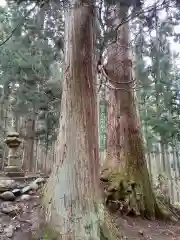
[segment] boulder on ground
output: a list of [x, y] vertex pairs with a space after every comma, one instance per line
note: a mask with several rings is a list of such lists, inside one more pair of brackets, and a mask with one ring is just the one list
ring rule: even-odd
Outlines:
[[21, 210], [20, 207], [19, 207], [16, 205], [12, 205], [12, 202], [3, 202], [0, 206], [1, 212], [5, 214], [11, 215], [12, 216], [16, 216], [20, 211]]
[[5, 192], [1, 194], [0, 193], [0, 198], [6, 201], [14, 201], [15, 200], [15, 196], [11, 191], [7, 191]]
[[0, 193], [1, 193], [5, 191], [11, 190], [17, 187], [17, 183], [13, 180], [9, 178], [5, 177], [2, 178], [1, 176], [0, 181]]

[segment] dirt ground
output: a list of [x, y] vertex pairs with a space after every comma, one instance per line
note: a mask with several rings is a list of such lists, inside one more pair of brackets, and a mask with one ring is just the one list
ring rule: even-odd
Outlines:
[[116, 217], [116, 222], [121, 226], [124, 231], [126, 236], [125, 239], [136, 240], [180, 240], [180, 222], [176, 223], [177, 224], [168, 223], [157, 221], [150, 221], [135, 217], [121, 217], [123, 218]]
[[[40, 209], [41, 209], [39, 196], [35, 195], [33, 195], [30, 201], [15, 201], [10, 203], [11, 206], [17, 206], [21, 210], [17, 212], [13, 212], [13, 214], [5, 214], [1, 212], [0, 213], [0, 240], [10, 240], [8, 239], [17, 240], [32, 240], [36, 239], [39, 240], [42, 238], [34, 238], [36, 237], [38, 233], [39, 237], [41, 235], [40, 230], [40, 223], [42, 223], [43, 219], [41, 218]], [[1, 205], [3, 203], [1, 202], [0, 202]]]
[[[18, 201], [11, 203], [19, 206], [23, 210], [13, 217], [2, 213], [0, 215], [0, 231], [1, 233], [1, 224], [3, 228], [5, 228], [10, 225], [14, 226], [14, 231], [13, 236], [9, 238], [2, 233], [0, 235], [0, 240], [6, 240], [10, 239], [17, 240], [33, 240], [37, 233], [39, 237], [34, 239], [41, 240], [51, 240], [49, 239], [44, 239], [41, 233], [40, 224], [43, 220], [40, 215], [41, 210], [40, 199], [37, 195], [33, 195], [31, 201]], [[138, 240], [180, 240], [180, 222], [176, 224], [167, 223], [156, 221], [152, 221], [144, 220], [140, 218], [128, 217], [116, 217], [116, 222], [124, 232], [126, 237], [123, 239]]]
[[[28, 198], [21, 199], [21, 197], [15, 199], [15, 201], [11, 201], [9, 202], [0, 200], [0, 240], [50, 240], [52, 239], [45, 239], [42, 232], [41, 225], [44, 221], [44, 216], [42, 215], [41, 198], [42, 188], [31, 193]], [[157, 221], [150, 221], [146, 220], [136, 217], [122, 217], [114, 215], [115, 220], [118, 226], [123, 230], [125, 235], [124, 239], [135, 240], [180, 240], [180, 222], [176, 223], [176, 224]], [[6, 208], [8, 208], [8, 213], [5, 212]]]

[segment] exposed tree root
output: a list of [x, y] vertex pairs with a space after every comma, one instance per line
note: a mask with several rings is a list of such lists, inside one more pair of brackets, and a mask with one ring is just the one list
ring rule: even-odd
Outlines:
[[[149, 218], [149, 214], [147, 214], [146, 204], [145, 200], [144, 195], [145, 194], [143, 190], [144, 188], [143, 184], [135, 182], [132, 176], [126, 174], [125, 171], [121, 171], [109, 169], [106, 168], [102, 171], [100, 179], [103, 183], [105, 202], [111, 211], [115, 212], [119, 212], [123, 215], [129, 215], [140, 216], [144, 218]], [[173, 207], [170, 203], [165, 201], [166, 200], [161, 199], [153, 193], [154, 209], [154, 217], [161, 220], [172, 221], [174, 222], [178, 220], [180, 216], [176, 214]]]
[[159, 219], [164, 220], [168, 220], [173, 222], [177, 222], [180, 218], [180, 216], [176, 211], [174, 206], [168, 202], [167, 203], [164, 199], [163, 200], [161, 196], [160, 200], [158, 196], [156, 196], [156, 203], [155, 207], [156, 213], [156, 218]]
[[116, 239], [118, 240], [123, 239], [122, 231], [121, 230], [119, 226], [117, 228], [115, 221], [113, 220], [113, 216], [111, 216], [109, 212], [107, 211], [109, 210], [105, 210], [104, 214], [104, 218], [102, 222], [101, 220], [100, 227], [100, 240], [116, 240]]

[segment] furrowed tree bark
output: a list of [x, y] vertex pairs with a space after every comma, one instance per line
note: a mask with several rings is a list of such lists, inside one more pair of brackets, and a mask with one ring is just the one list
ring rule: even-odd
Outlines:
[[57, 239], [68, 240], [81, 239], [85, 240], [112, 239], [121, 239], [121, 236], [112, 224], [108, 212], [105, 212], [101, 200], [99, 180], [99, 164], [97, 116], [97, 107], [95, 87], [95, 70], [93, 66], [94, 56], [94, 31], [95, 9], [91, 0], [91, 4], [84, 2], [67, 10], [65, 22], [65, 65], [62, 100], [60, 122], [60, 129], [57, 142], [56, 161], [44, 193], [44, 202], [46, 219], [49, 229], [56, 234]]
[[24, 151], [23, 168], [26, 171], [32, 172], [33, 171], [34, 161], [34, 150], [35, 132], [35, 114], [33, 110], [32, 109], [32, 113], [29, 113], [31, 114], [27, 116], [25, 126], [25, 132]]
[[[129, 23], [124, 23], [119, 28], [117, 35], [117, 42], [109, 46], [108, 53], [108, 61], [105, 67], [111, 84], [113, 87], [110, 91], [108, 129], [108, 135], [107, 158], [101, 174], [101, 180], [106, 182], [106, 189], [107, 199], [112, 205], [112, 200], [119, 204], [118, 208], [125, 214], [141, 215], [150, 219], [159, 218], [165, 218], [172, 219], [172, 214], [165, 206], [157, 201], [153, 192], [147, 167], [146, 162], [143, 139], [141, 133], [139, 114], [138, 115], [135, 98], [133, 91], [134, 83], [132, 75], [132, 61], [129, 56]], [[117, 7], [119, 20], [121, 22], [125, 20], [129, 8], [123, 7]]]

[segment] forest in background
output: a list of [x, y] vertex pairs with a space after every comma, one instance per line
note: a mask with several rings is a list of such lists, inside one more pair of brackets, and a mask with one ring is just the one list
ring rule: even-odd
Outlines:
[[[1, 40], [6, 39], [11, 33], [12, 29], [16, 29], [13, 33], [12, 37], [2, 46], [0, 51], [1, 61], [1, 125], [1, 158], [3, 162], [7, 156], [3, 155], [4, 147], [3, 141], [8, 131], [14, 128], [20, 133], [21, 138], [25, 139], [24, 143], [25, 147], [24, 158], [27, 158], [27, 163], [33, 161], [36, 145], [39, 144], [43, 145], [46, 152], [55, 140], [56, 136], [55, 131], [58, 125], [59, 111], [59, 102], [61, 98], [62, 63], [62, 59], [58, 44], [63, 35], [64, 28], [64, 24], [61, 18], [60, 10], [54, 5], [47, 9], [46, 5], [42, 8], [34, 7], [34, 4], [24, 3], [19, 6], [15, 3], [11, 3], [8, 7], [1, 8]], [[26, 165], [27, 170], [32, 170], [32, 166]], [[33, 7], [35, 10], [28, 10]]]
[[[64, 25], [61, 6], [57, 8], [58, 4], [52, 3], [50, 9], [45, 6], [40, 9], [36, 8], [28, 15], [29, 7], [33, 8], [33, 4], [25, 3], [18, 5], [15, 3], [11, 3], [6, 7], [1, 7], [1, 42], [11, 34], [12, 29], [17, 28], [13, 33], [12, 37], [1, 47], [1, 106], [1, 139], [5, 138], [7, 130], [7, 126], [12, 124], [12, 119], [17, 130], [21, 132], [23, 139], [25, 136], [32, 142], [40, 142], [47, 150], [56, 139], [54, 130], [57, 129], [58, 124], [59, 100], [61, 97], [61, 82], [63, 78], [62, 70], [63, 54], [62, 48], [64, 31]], [[148, 16], [146, 20], [142, 19], [135, 19], [131, 21], [132, 45], [133, 54], [137, 83], [136, 87], [137, 91], [140, 113], [146, 144], [148, 151], [155, 151], [157, 147], [157, 142], [161, 144], [161, 148], [166, 148], [168, 144], [175, 146], [179, 149], [179, 60], [179, 53], [172, 50], [171, 46], [174, 41], [177, 45], [179, 41], [179, 33], [177, 33], [176, 28], [179, 24], [179, 8], [172, 8], [169, 10], [157, 11], [158, 19], [156, 20]], [[102, 131], [100, 144], [102, 149], [105, 147], [103, 140], [104, 136]], [[1, 159], [3, 159], [4, 145], [1, 140]], [[29, 150], [32, 159], [34, 147]], [[109, 40], [113, 33], [108, 33]], [[25, 126], [27, 122], [29, 120], [29, 127]], [[154, 21], [152, 25], [147, 21]], [[99, 93], [102, 99], [103, 93]], [[30, 138], [33, 134], [33, 141]], [[104, 131], [106, 136], [107, 130]]]
[[[58, 147], [54, 147], [59, 141], [57, 135], [63, 113], [64, 106], [61, 102], [63, 90], [62, 86], [65, 78], [64, 65], [67, 54], [64, 49], [65, 30], [65, 18], [64, 9], [68, 8], [65, 1], [61, 4], [56, 1], [34, 3], [27, 1], [17, 2], [7, 1], [8, 6], [0, 8], [1, 23], [0, 28], [0, 58], [1, 90], [0, 103], [1, 109], [0, 113], [1, 141], [1, 160], [2, 169], [6, 162], [7, 152], [3, 141], [8, 131], [14, 129], [20, 133], [20, 137], [24, 140], [22, 145], [23, 169], [30, 171], [38, 168], [42, 170], [42, 162], [46, 156], [46, 161], [53, 161], [49, 157], [48, 152], [54, 155]], [[168, 172], [166, 153], [171, 148], [176, 155], [176, 162], [171, 161], [172, 167], [180, 169], [179, 153], [180, 129], [179, 125], [180, 83], [179, 53], [172, 50], [171, 46], [174, 42], [179, 43], [179, 33], [175, 31], [179, 24], [179, 5], [166, 1], [157, 1], [148, 8], [140, 9], [140, 1], [136, 1], [135, 13], [131, 12], [129, 21], [131, 37], [129, 44], [133, 63], [133, 79], [131, 79], [131, 90], [136, 93], [137, 103], [140, 115], [142, 132], [145, 142], [146, 153], [161, 152], [164, 172]], [[97, 5], [98, 12], [95, 25], [97, 38], [96, 47], [97, 58], [102, 61], [100, 65], [104, 65], [102, 58], [109, 59], [108, 46], [117, 41], [117, 16], [115, 12], [116, 4], [109, 1], [99, 1]], [[111, 103], [113, 86], [109, 79], [109, 74], [103, 70], [98, 75], [99, 84], [96, 92], [99, 102], [99, 114], [100, 152], [108, 148], [108, 114]], [[42, 149], [44, 156], [38, 162], [39, 166], [37, 166], [37, 149]], [[121, 100], [125, 100], [127, 96], [123, 95]], [[138, 7], [140, 14], [136, 13]]]

